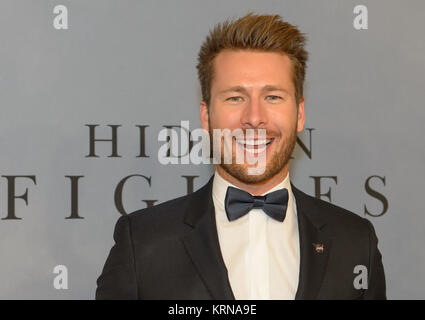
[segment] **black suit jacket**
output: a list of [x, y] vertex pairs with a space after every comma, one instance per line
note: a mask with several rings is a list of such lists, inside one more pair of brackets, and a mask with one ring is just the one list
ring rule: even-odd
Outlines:
[[[228, 279], [227, 270], [221, 254], [217, 232], [212, 194], [212, 177], [207, 184], [194, 193], [120, 217], [115, 227], [114, 235], [115, 243], [110, 252], [100, 276], [97, 281], [96, 299], [235, 299]], [[386, 299], [384, 271], [374, 229], [369, 221], [346, 210], [310, 196], [292, 186], [297, 208], [300, 242], [300, 262], [299, 283], [295, 299]], [[353, 283], [357, 275], [353, 269], [358, 265], [366, 266], [368, 273], [368, 289], [356, 289]], [[323, 244], [323, 252], [318, 252], [313, 244]]]

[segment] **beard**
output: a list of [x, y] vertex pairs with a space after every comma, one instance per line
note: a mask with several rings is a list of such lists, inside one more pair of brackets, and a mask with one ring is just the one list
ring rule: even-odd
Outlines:
[[[221, 147], [222, 149], [220, 161], [218, 165], [227, 173], [243, 183], [250, 184], [260, 183], [271, 178], [280, 172], [289, 162], [296, 143], [297, 133], [297, 127], [295, 122], [294, 127], [289, 130], [289, 134], [284, 137], [281, 135], [274, 134], [274, 132], [267, 131], [268, 134], [272, 133], [272, 136], [276, 139], [271, 143], [279, 143], [278, 147], [272, 154], [268, 155], [269, 159], [266, 163], [265, 170], [260, 174], [248, 174], [248, 164], [238, 164], [236, 160], [236, 155], [233, 146], [237, 142], [232, 139], [232, 160], [230, 164], [225, 163], [224, 159], [223, 144], [223, 139], [221, 139]], [[209, 131], [211, 150], [213, 150], [213, 137], [211, 125], [209, 123]]]

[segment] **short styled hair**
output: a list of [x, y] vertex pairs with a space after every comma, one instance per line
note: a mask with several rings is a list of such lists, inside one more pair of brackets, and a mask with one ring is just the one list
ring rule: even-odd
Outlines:
[[218, 23], [210, 32], [201, 46], [198, 56], [197, 70], [202, 92], [202, 98], [209, 108], [211, 98], [210, 93], [211, 85], [214, 74], [214, 59], [221, 51], [226, 49], [237, 50], [251, 50], [255, 51], [283, 53], [289, 58], [292, 64], [292, 77], [295, 89], [295, 97], [297, 106], [303, 96], [303, 90], [308, 53], [304, 48], [306, 41], [306, 36], [297, 29], [299, 28], [281, 20], [280, 15], [257, 15], [250, 11], [248, 14], [234, 21], [228, 20], [222, 23]]

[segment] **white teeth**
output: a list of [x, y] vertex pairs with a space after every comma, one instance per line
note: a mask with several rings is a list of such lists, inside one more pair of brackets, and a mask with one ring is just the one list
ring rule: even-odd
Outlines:
[[244, 149], [245, 151], [250, 153], [253, 154], [257, 154], [262, 152], [266, 150], [267, 146], [267, 145], [263, 144], [265, 145], [258, 146], [257, 148], [251, 147], [244, 147]]
[[238, 138], [237, 143], [249, 146], [255, 146], [264, 145], [270, 142], [271, 142], [272, 139], [258, 140], [249, 140], [239, 139]]
[[268, 145], [273, 139], [253, 140], [237, 139], [236, 142], [243, 147], [244, 150], [252, 154], [257, 154], [262, 152], [265, 151]]

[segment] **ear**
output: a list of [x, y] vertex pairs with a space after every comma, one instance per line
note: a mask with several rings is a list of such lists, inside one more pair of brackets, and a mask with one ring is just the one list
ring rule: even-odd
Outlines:
[[206, 102], [202, 100], [200, 103], [200, 121], [202, 128], [208, 132], [209, 132], [209, 115], [208, 108]]
[[299, 104], [298, 105], [298, 109], [297, 128], [297, 132], [301, 132], [304, 129], [305, 119], [304, 100], [305, 101], [304, 97], [302, 97]]

